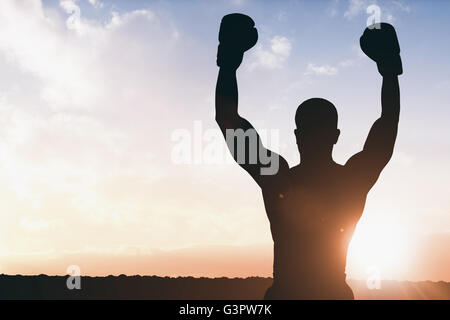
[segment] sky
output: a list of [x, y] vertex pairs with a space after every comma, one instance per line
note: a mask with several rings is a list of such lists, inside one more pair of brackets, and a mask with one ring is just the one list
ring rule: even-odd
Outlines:
[[[361, 150], [371, 125], [380, 114], [381, 79], [374, 63], [359, 50], [359, 38], [368, 22], [367, 7], [376, 4], [381, 10], [381, 20], [394, 24], [399, 37], [404, 73], [400, 78], [402, 108], [398, 137], [393, 158], [369, 194], [365, 210], [350, 246], [347, 269], [348, 277], [364, 278], [375, 268], [384, 279], [450, 281], [450, 208], [449, 191], [450, 133], [448, 128], [450, 92], [450, 70], [448, 38], [450, 3], [443, 1], [367, 1], [363, 0], [295, 1], [220, 0], [214, 1], [1, 0], [0, 11], [0, 274], [65, 274], [68, 265], [79, 265], [83, 275], [138, 274], [213, 276], [271, 276], [272, 241], [260, 190], [250, 177], [229, 158], [214, 121], [214, 90], [218, 69], [215, 63], [220, 19], [226, 14], [239, 11], [254, 18], [259, 34], [258, 44], [247, 53], [238, 72], [240, 112], [259, 130], [266, 145], [281, 153], [293, 167], [299, 160], [293, 132], [295, 110], [304, 99], [321, 96], [333, 102], [338, 110], [341, 135], [332, 155], [341, 164]], [[180, 146], [190, 151], [180, 156]]]

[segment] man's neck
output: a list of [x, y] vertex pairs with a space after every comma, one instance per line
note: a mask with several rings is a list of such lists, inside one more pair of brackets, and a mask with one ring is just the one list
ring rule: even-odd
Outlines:
[[324, 168], [329, 167], [335, 163], [332, 157], [331, 153], [327, 154], [310, 156], [305, 156], [303, 153], [300, 157], [301, 161], [300, 164], [305, 167], [317, 169], [318, 168]]

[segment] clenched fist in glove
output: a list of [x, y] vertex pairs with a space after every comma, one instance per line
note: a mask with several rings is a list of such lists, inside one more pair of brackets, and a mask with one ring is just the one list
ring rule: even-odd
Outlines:
[[242, 61], [244, 52], [253, 47], [257, 43], [258, 36], [254, 21], [248, 16], [235, 13], [224, 16], [221, 22], [219, 34], [219, 43], [217, 57], [217, 65], [220, 67], [235, 69], [239, 67]]
[[402, 67], [402, 63], [400, 55], [400, 49], [396, 33], [394, 28], [392, 25], [385, 23], [380, 23], [380, 27], [377, 29], [375, 25], [366, 28], [360, 39], [361, 50], [370, 58], [376, 62], [380, 74], [384, 76], [396, 76], [403, 73]]

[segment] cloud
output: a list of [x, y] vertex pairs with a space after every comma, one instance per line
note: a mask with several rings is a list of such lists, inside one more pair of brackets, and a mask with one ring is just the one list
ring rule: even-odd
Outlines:
[[[180, 249], [164, 250], [155, 249], [150, 246], [121, 246], [116, 249], [89, 246], [76, 250], [66, 250], [61, 254], [56, 255], [54, 250], [28, 251], [18, 252], [8, 259], [3, 258], [1, 272], [8, 274], [41, 274], [66, 275], [67, 266], [74, 264], [80, 266], [82, 275], [87, 276], [101, 276], [125, 274], [130, 275], [186, 276], [203, 277], [243, 277], [256, 276], [271, 277], [273, 270], [273, 245], [268, 242], [243, 246], [221, 245], [185, 247]], [[450, 281], [448, 270], [450, 259], [448, 252], [448, 246], [450, 242], [450, 233], [440, 233], [442, 234], [408, 235], [408, 241], [414, 245], [414, 249], [406, 253], [402, 252], [402, 257], [408, 261], [397, 267], [381, 268], [381, 278], [415, 281], [431, 280], [436, 281]], [[367, 266], [364, 259], [359, 258], [356, 251], [349, 254], [346, 272], [350, 279], [367, 279]], [[375, 253], [379, 250], [379, 241], [375, 237], [365, 245]], [[374, 260], [376, 266], [379, 259], [383, 261], [383, 251]], [[396, 234], [393, 238], [399, 241], [403, 239]], [[382, 229], [384, 235], [390, 236], [390, 232]], [[362, 252], [363, 257], [368, 253]], [[31, 258], [34, 263], [30, 263]]]
[[344, 17], [350, 19], [356, 16], [361, 13], [366, 11], [366, 9], [370, 3], [372, 1], [366, 0], [349, 0], [348, 8], [347, 9], [344, 13]]
[[[40, 2], [35, 2], [32, 6], [30, 1], [22, 2], [22, 8], [10, 1], [3, 1], [1, 5], [0, 40], [0, 51], [7, 56], [8, 60], [19, 67], [23, 72], [30, 73], [42, 80], [41, 87], [41, 97], [55, 106], [68, 107], [90, 107], [90, 101], [94, 101], [99, 92], [93, 89], [100, 79], [93, 64], [94, 60], [90, 57], [97, 46], [94, 42], [94, 38], [101, 42], [100, 34], [96, 34], [93, 38], [79, 41], [66, 31], [61, 20], [52, 20], [46, 17]], [[77, 6], [71, 1], [62, 1], [61, 6], [68, 12], [73, 13], [76, 17]], [[85, 22], [77, 18], [72, 22], [86, 33], [95, 32], [94, 28], [88, 29]], [[84, 41], [83, 45], [92, 45], [91, 52], [86, 51], [76, 43]], [[16, 22], [22, 20], [21, 24]]]
[[339, 64], [340, 67], [350, 67], [355, 65], [355, 60], [353, 59], [346, 59], [348, 60], [341, 61]]
[[261, 68], [270, 69], [277, 69], [282, 68], [286, 60], [290, 55], [292, 47], [291, 41], [287, 38], [282, 36], [274, 36], [270, 41], [270, 48], [266, 49], [260, 44], [255, 47], [255, 49], [250, 58], [249, 69]]
[[122, 15], [116, 12], [112, 12], [112, 17], [110, 21], [106, 26], [106, 28], [110, 29], [119, 27], [120, 26], [139, 17], [141, 17], [147, 19], [151, 21], [155, 19], [155, 16], [153, 12], [148, 10], [134, 10], [134, 11], [126, 13]]
[[308, 63], [304, 75], [308, 76], [312, 75], [321, 76], [334, 76], [338, 74], [340, 70], [344, 69], [349, 68], [360, 66], [362, 62], [367, 58], [359, 46], [354, 45], [350, 48], [353, 53], [353, 57], [343, 60], [339, 62], [334, 66], [325, 64], [326, 65], [317, 65], [313, 63]]
[[[60, 2], [62, 9], [69, 15], [65, 21], [48, 17], [39, 2], [33, 1], [23, 2], [29, 4], [25, 10], [20, 9], [18, 4], [10, 1], [5, 1], [1, 3], [0, 40], [0, 49], [10, 62], [20, 67], [23, 72], [32, 74], [40, 79], [40, 96], [50, 107], [60, 109], [90, 109], [101, 106], [102, 97], [108, 94], [109, 89], [106, 84], [111, 81], [106, 74], [114, 69], [113, 55], [109, 51], [127, 41], [122, 34], [129, 29], [136, 29], [146, 24], [155, 31], [152, 36], [156, 39], [169, 39], [165, 43], [176, 40], [176, 29], [171, 22], [164, 23], [148, 10], [137, 10], [120, 14], [116, 12], [111, 12], [111, 18], [105, 22], [92, 21], [83, 18], [79, 8], [74, 1], [65, 0]], [[105, 55], [110, 58], [105, 60]], [[128, 52], [132, 54], [134, 50]]]
[[333, 76], [338, 74], [338, 68], [327, 65], [316, 65], [312, 63], [308, 63], [307, 68], [304, 74], [305, 75], [312, 75], [323, 76], [321, 75], [329, 76]]
[[326, 14], [330, 17], [336, 17], [338, 14], [338, 10], [339, 0], [332, 0], [331, 2], [326, 9]]
[[248, 3], [249, 0], [229, 0], [232, 5], [241, 6], [242, 6]]
[[[272, 253], [273, 249], [270, 244], [256, 244], [243, 246], [216, 246], [189, 247], [173, 250], [161, 250], [140, 246], [123, 246], [116, 250], [105, 248], [87, 247], [80, 250], [68, 250], [56, 257], [54, 251], [28, 252], [16, 254], [8, 261], [2, 263], [1, 272], [9, 274], [53, 274], [66, 275], [67, 266], [74, 264], [80, 266], [82, 275], [87, 276], [101, 276], [127, 274], [134, 275], [182, 276], [207, 277], [242, 277], [261, 276], [268, 277], [272, 276]], [[30, 256], [36, 264], [26, 263]]]
[[[86, 18], [81, 10], [77, 16], [79, 2], [65, 2], [59, 7], [46, 8], [37, 0], [0, 1], [0, 137], [1, 215], [0, 235], [9, 241], [0, 241], [0, 252], [56, 250], [73, 250], [92, 244], [112, 248], [125, 244], [150, 243], [155, 247], [170, 248], [201, 243], [219, 243], [225, 239], [231, 243], [247, 243], [255, 239], [265, 239], [271, 236], [265, 233], [265, 217], [260, 214], [263, 204], [248, 206], [249, 197], [241, 192], [223, 190], [211, 193], [216, 187], [204, 167], [175, 166], [171, 161], [171, 133], [178, 128], [191, 128], [193, 120], [199, 119], [212, 126], [208, 121], [213, 106], [203, 98], [210, 89], [210, 69], [215, 71], [213, 59], [207, 67], [210, 51], [200, 50], [195, 39], [179, 36], [177, 22], [168, 14], [146, 9], [116, 12], [108, 9], [106, 19]], [[282, 37], [270, 42], [269, 51], [279, 59], [288, 55], [290, 51]], [[221, 168], [214, 172], [231, 179], [242, 177], [238, 168], [228, 171]], [[226, 194], [236, 200], [225, 206], [220, 200]], [[42, 233], [38, 241], [30, 241], [31, 234]], [[46, 223], [64, 218], [63, 226]], [[240, 185], [251, 185], [251, 181], [244, 180]]]
[[[14, 229], [13, 223], [21, 226], [19, 234], [31, 229], [43, 230], [45, 225], [42, 221], [53, 221], [59, 215], [69, 216], [74, 228], [84, 223], [120, 225], [131, 223], [140, 213], [140, 209], [133, 208], [125, 198], [129, 196], [135, 180], [147, 185], [161, 178], [164, 172], [149, 155], [152, 145], [164, 140], [164, 131], [149, 135], [148, 130], [157, 128], [158, 124], [151, 121], [154, 110], [170, 104], [166, 98], [170, 82], [159, 78], [157, 74], [171, 74], [170, 70], [164, 69], [165, 61], [179, 61], [173, 56], [178, 50], [172, 50], [179, 42], [173, 35], [175, 23], [167, 17], [163, 19], [147, 9], [120, 13], [111, 13], [110, 19], [99, 21], [85, 19], [81, 12], [72, 28], [65, 22], [80, 10], [75, 1], [60, 1], [63, 14], [56, 11], [46, 11], [40, 1], [0, 1], [0, 67], [2, 71], [0, 82], [0, 173], [4, 182], [0, 188], [1, 194], [11, 196], [8, 204], [2, 201], [0, 212], [7, 223], [0, 227], [0, 233]], [[118, 192], [110, 190], [117, 184], [128, 185], [125, 191]], [[45, 243], [59, 243], [50, 234]], [[169, 79], [173, 82], [177, 80], [177, 73]], [[25, 220], [17, 222], [16, 215]], [[21, 246], [19, 239], [15, 245]]]
[[413, 9], [403, 1], [388, 1], [380, 2], [369, 0], [349, 0], [347, 8], [344, 13], [344, 17], [350, 20], [363, 13], [365, 13], [369, 19], [369, 15], [371, 15], [375, 12], [370, 11], [370, 13], [366, 11], [369, 7], [374, 5], [380, 9], [381, 13], [380, 19], [383, 21], [392, 22], [396, 20], [394, 13], [410, 13]]
[[291, 49], [291, 43], [286, 37], [276, 36], [271, 40], [271, 48], [274, 53], [286, 58], [290, 55]]
[[20, 227], [29, 230], [44, 230], [56, 228], [64, 225], [64, 223], [62, 219], [47, 220], [41, 219], [37, 219], [33, 220], [26, 218], [24, 218], [20, 220]]
[[102, 8], [104, 5], [101, 1], [97, 0], [89, 0], [89, 2], [93, 7], [98, 8]]
[[410, 13], [412, 10], [410, 6], [405, 4], [403, 1], [392, 1], [392, 2], [394, 6], [395, 7], [401, 11], [408, 13]]

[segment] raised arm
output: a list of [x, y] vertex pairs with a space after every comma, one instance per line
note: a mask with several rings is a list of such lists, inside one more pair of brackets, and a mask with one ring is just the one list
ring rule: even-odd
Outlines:
[[239, 128], [240, 122], [240, 117], [238, 113], [238, 90], [236, 74], [236, 69], [223, 67], [219, 69], [219, 72], [216, 87], [216, 91], [215, 104], [216, 112], [215, 116], [216, 120], [225, 135], [225, 129], [235, 129]]
[[272, 177], [277, 175], [281, 172], [285, 172], [288, 168], [287, 162], [275, 153], [268, 150], [264, 147], [257, 132], [251, 124], [238, 114], [238, 89], [236, 75], [236, 70], [242, 61], [243, 53], [256, 43], [257, 35], [253, 21], [248, 17], [237, 13], [223, 17], [219, 38], [220, 42], [218, 52], [217, 63], [220, 68], [216, 88], [216, 96], [215, 103], [216, 113], [215, 118], [223, 134], [232, 155], [238, 164], [242, 166], [255, 180], [261, 186]]
[[400, 51], [395, 31], [392, 26], [385, 24], [381, 24], [381, 29], [367, 29], [361, 39], [361, 47], [368, 56], [377, 62], [379, 72], [383, 75], [383, 80], [381, 94], [381, 103], [382, 107], [381, 116], [375, 122], [370, 131], [362, 151], [350, 158], [346, 165], [355, 175], [359, 182], [370, 189], [376, 181], [382, 170], [391, 159], [397, 135], [400, 109], [400, 92], [399, 88], [398, 75], [403, 73], [399, 52]]

